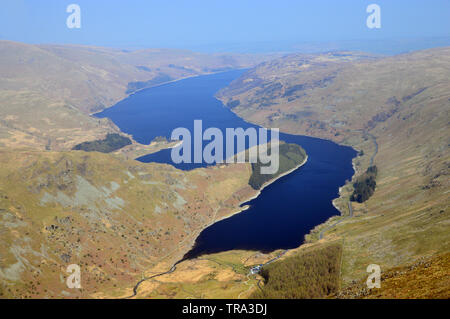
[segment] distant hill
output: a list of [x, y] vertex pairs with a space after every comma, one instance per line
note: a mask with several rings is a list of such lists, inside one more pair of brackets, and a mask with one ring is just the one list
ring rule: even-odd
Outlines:
[[90, 117], [90, 113], [97, 112], [118, 102], [134, 90], [172, 80], [229, 69], [247, 68], [271, 57], [270, 55], [221, 54], [204, 54], [183, 50], [161, 49], [151, 49], [132, 51], [89, 46], [71, 45], [33, 45], [8, 41], [0, 41], [0, 128], [0, 147], [66, 150], [81, 142], [104, 138], [107, 132], [119, 132], [109, 120]]

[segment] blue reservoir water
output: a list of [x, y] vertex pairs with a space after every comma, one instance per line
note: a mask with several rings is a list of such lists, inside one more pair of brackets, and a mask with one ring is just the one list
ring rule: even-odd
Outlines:
[[[287, 249], [299, 246], [303, 241], [305, 236], [310, 230], [330, 217], [339, 213], [332, 204], [332, 200], [338, 196], [338, 188], [353, 176], [352, 160], [356, 155], [356, 151], [349, 147], [338, 145], [330, 141], [314, 138], [280, 133], [280, 140], [301, 145], [308, 154], [308, 161], [304, 166], [290, 174], [283, 177], [263, 189], [260, 196], [243, 205], [250, 205], [249, 209], [209, 226], [200, 233], [192, 250], [186, 254], [185, 258], [192, 258], [202, 254], [237, 249], [257, 250], [267, 252], [279, 249]], [[97, 117], [108, 117], [123, 131], [132, 135], [136, 141], [147, 144], [157, 136], [170, 137], [173, 129], [183, 127], [193, 131], [194, 120], [202, 119], [203, 128], [216, 127], [220, 129], [243, 127], [258, 127], [246, 122], [221, 104], [213, 95], [243, 73], [239, 70], [218, 74], [195, 77], [139, 91], [110, 108], [98, 114]], [[155, 162], [171, 164], [180, 169], [192, 169], [207, 164], [174, 164], [171, 159], [171, 150], [165, 150], [139, 158], [143, 162]]]

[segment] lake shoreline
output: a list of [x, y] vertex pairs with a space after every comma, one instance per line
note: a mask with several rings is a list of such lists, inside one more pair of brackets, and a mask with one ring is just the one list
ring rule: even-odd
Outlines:
[[[95, 115], [101, 113], [106, 110], [116, 105], [120, 102], [130, 97], [135, 94], [147, 89], [150, 89], [177, 82], [189, 79], [203, 76], [212, 75], [223, 73], [231, 71], [245, 70], [249, 68], [237, 68], [236, 69], [214, 72], [209, 72], [200, 74], [192, 75], [187, 76], [160, 83], [146, 87], [138, 89], [134, 91], [129, 93], [125, 93], [125, 97], [117, 101], [113, 104], [105, 107], [101, 109], [94, 112], [89, 113], [88, 115], [92, 117], [96, 118]], [[119, 127], [117, 127], [121, 133], [127, 134], [123, 132], [122, 132]]]
[[[264, 183], [260, 189], [256, 190], [256, 194], [253, 195], [238, 203], [239, 207], [240, 206], [252, 200], [257, 198], [262, 193], [263, 189], [272, 184], [283, 177], [288, 175], [292, 173], [306, 164], [308, 159], [308, 155], [306, 155], [305, 159], [299, 164], [293, 168]], [[247, 205], [240, 207], [236, 211], [232, 211], [230, 214], [217, 219], [208, 224], [200, 230], [194, 240], [190, 246], [189, 250], [187, 250], [183, 257], [176, 262], [177, 263], [188, 260], [192, 258], [188, 258], [184, 259], [184, 256], [190, 252], [195, 246], [195, 243], [200, 233], [209, 227], [221, 221], [225, 220], [245, 211], [249, 209], [252, 205]], [[247, 186], [251, 187], [250, 185]]]
[[266, 187], [272, 184], [278, 180], [279, 179], [293, 172], [306, 164], [308, 159], [308, 155], [306, 155], [306, 156], [302, 163], [299, 164], [293, 168], [289, 170], [266, 182], [262, 185], [260, 189], [256, 190], [257, 192], [257, 194], [244, 201], [242, 201], [239, 205], [245, 204], [246, 203], [252, 200], [257, 198]]
[[[182, 246], [169, 259], [174, 260], [178, 257], [182, 257], [183, 253], [189, 254], [190, 250], [195, 246], [199, 236], [209, 227], [225, 219], [228, 219], [239, 214], [249, 209], [253, 212], [261, 210], [265, 217], [270, 218], [270, 212], [284, 206], [287, 212], [294, 210], [298, 201], [295, 189], [301, 189], [299, 196], [304, 197], [306, 201], [314, 197], [314, 192], [322, 192], [321, 188], [305, 188], [305, 185], [309, 185], [309, 181], [306, 184], [301, 182], [305, 180], [311, 180], [312, 177], [317, 177], [320, 168], [332, 174], [336, 173], [329, 168], [334, 164], [328, 156], [324, 156], [324, 148], [337, 153], [344, 160], [352, 156], [350, 151], [343, 151], [336, 146], [340, 145], [332, 141], [330, 145], [327, 140], [319, 138], [313, 138], [305, 136], [299, 136], [291, 135], [292, 138], [288, 137], [287, 143], [295, 143], [305, 149], [308, 154], [305, 157], [300, 164], [266, 182], [257, 190], [254, 189], [249, 185], [242, 186], [241, 190], [243, 191], [241, 196], [242, 200], [236, 197], [234, 207], [221, 207], [220, 205], [213, 210], [214, 214], [213, 219], [203, 225], [196, 230], [189, 241], [191, 243], [186, 242]], [[212, 77], [213, 81], [209, 81], [208, 75], [202, 75], [200, 76], [194, 76], [190, 78], [200, 78], [204, 77], [204, 80], [193, 80], [189, 79], [183, 87], [183, 89], [189, 88], [189, 95], [187, 95], [187, 99], [183, 99], [183, 104], [190, 105], [189, 103], [195, 102], [193, 110], [185, 114], [186, 116], [181, 122], [188, 120], [190, 124], [185, 124], [188, 128], [191, 123], [190, 116], [194, 119], [204, 117], [209, 122], [209, 126], [216, 127], [222, 127], [223, 123], [228, 123], [226, 127], [248, 127], [256, 125], [248, 122], [244, 119], [239, 117], [233, 112], [226, 108], [222, 101], [211, 91], [216, 89], [209, 90], [207, 94], [204, 89], [199, 90], [194, 87], [199, 83], [209, 89], [215, 85], [217, 87], [222, 87], [218, 81], [229, 81], [230, 76], [226, 77], [221, 75]], [[144, 117], [150, 112], [145, 113], [148, 108], [144, 107], [149, 103], [154, 103], [154, 105], [167, 105], [171, 107], [175, 110], [178, 110], [177, 102], [173, 96], [169, 82], [156, 86], [158, 95], [151, 96], [150, 94], [145, 93], [145, 99], [139, 99], [139, 92], [148, 89], [155, 89], [155, 87], [148, 88], [144, 88], [137, 92], [133, 92], [129, 97], [133, 96], [132, 103], [138, 103], [132, 106], [121, 103], [122, 113], [136, 112], [138, 110], [143, 110], [142, 115], [131, 117], [125, 125], [128, 125], [127, 132], [134, 132], [135, 129], [138, 132], [147, 132], [141, 129], [154, 121], [155, 114], [163, 116], [158, 121], [165, 119], [167, 123], [163, 122], [165, 125], [170, 127], [170, 117], [166, 118], [167, 112], [155, 113], [151, 116]], [[307, 229], [310, 225], [308, 223], [314, 222], [315, 219], [319, 219], [321, 214], [326, 215], [328, 211], [335, 215], [340, 213], [334, 204], [332, 198], [329, 203], [311, 202], [316, 208], [312, 208], [319, 212], [319, 214], [315, 214], [310, 208], [301, 218], [305, 218], [305, 224], [298, 219], [294, 223], [290, 223], [291, 232], [305, 232], [309, 231], [322, 222], [319, 222], [312, 227]], [[307, 167], [305, 174], [294, 174], [299, 180], [292, 178], [286, 179], [286, 183], [277, 184], [277, 187], [271, 188], [267, 193], [267, 199], [252, 201], [258, 198], [262, 197], [261, 194], [267, 187], [283, 177], [293, 172], [307, 163], [309, 163], [311, 158], [315, 160], [309, 165]], [[164, 163], [170, 166], [170, 151], [166, 150], [164, 151], [160, 151], [159, 155], [149, 157], [139, 162], [148, 163], [146, 162]], [[206, 98], [205, 103], [211, 103], [212, 107], [206, 104], [200, 108], [196, 106], [199, 104], [192, 97], [192, 92], [196, 92], [198, 96], [211, 95], [211, 101], [213, 98], [215, 102], [210, 102]], [[239, 233], [244, 235], [242, 238], [250, 233], [255, 232], [265, 228], [257, 227], [258, 221], [265, 220], [258, 217], [253, 221], [251, 223], [254, 227], [247, 228]], [[283, 189], [283, 193], [286, 197], [288, 194], [290, 199], [287, 198], [283, 203], [278, 203], [275, 198], [272, 200], [278, 190], [278, 185], [280, 185], [280, 189]], [[336, 171], [338, 178], [344, 179], [345, 175], [350, 173], [354, 174], [354, 170], [350, 170], [343, 165], [337, 165], [343, 170]], [[262, 240], [260, 245], [257, 242], [253, 249], [247, 249], [253, 251], [265, 250], [264, 245], [268, 243], [267, 249], [271, 249], [272, 245], [268, 240]], [[162, 134], [154, 129], [150, 133], [141, 133], [141, 139], [147, 134], [151, 136], [157, 136]], [[335, 192], [336, 190], [327, 189], [328, 193], [324, 193], [328, 198], [330, 194]], [[217, 117], [217, 114], [222, 114], [219, 108], [216, 112], [216, 107], [224, 109], [223, 116]], [[286, 245], [290, 246], [290, 244], [283, 243], [279, 240], [280, 245]], [[295, 226], [300, 222], [300, 227], [294, 230]], [[172, 82], [179, 82], [187, 79], [179, 79]], [[268, 202], [263, 206], [259, 205], [260, 202]], [[288, 235], [285, 235], [286, 241], [290, 240]], [[314, 185], [322, 183], [321, 182], [313, 182]], [[181, 85], [176, 85], [177, 91]], [[263, 231], [269, 233], [273, 230]], [[294, 238], [293, 241], [297, 241], [294, 236], [290, 238]], [[205, 236], [210, 236], [207, 231]], [[139, 103], [143, 106], [139, 109]], [[317, 146], [323, 144], [323, 148]], [[327, 206], [331, 206], [332, 212]], [[245, 227], [241, 223], [240, 228]], [[256, 235], [252, 238], [256, 238], [260, 235]], [[180, 90], [182, 94], [186, 91]], [[228, 244], [222, 245], [225, 248]], [[291, 188], [286, 188], [288, 184]], [[251, 201], [251, 205], [246, 205]], [[214, 227], [214, 229], [222, 229], [220, 228]], [[162, 87], [165, 89], [157, 88], [157, 87]], [[179, 166], [171, 165], [177, 168]], [[200, 251], [204, 249], [199, 247]], [[221, 73], [229, 73], [227, 72], [218, 72]], [[115, 113], [116, 117], [119, 113]], [[123, 128], [121, 124], [121, 132]], [[344, 173], [346, 169], [348, 173]], [[248, 218], [244, 217], [244, 221]], [[317, 178], [312, 180], [317, 181]], [[214, 115], [211, 114], [215, 111]], [[210, 107], [208, 109], [204, 107]], [[176, 125], [180, 125], [178, 122]], [[178, 169], [185, 170], [183, 168]], [[282, 205], [279, 207], [276, 205]], [[155, 124], [160, 124], [159, 122]], [[188, 168], [187, 170], [192, 170]], [[230, 223], [235, 223], [234, 221]]]
[[225, 216], [216, 220], [205, 228], [206, 228], [212, 225], [217, 222], [224, 220], [244, 211], [251, 207], [249, 206], [251, 205], [240, 206], [252, 200], [257, 198], [260, 195], [264, 188], [275, 182], [285, 176], [293, 172], [301, 167], [306, 164], [307, 160], [308, 160], [308, 156], [306, 156], [303, 162], [291, 169], [270, 180], [263, 184], [261, 188], [257, 190], [255, 190], [256, 194], [238, 203], [239, 207], [241, 208], [228, 216]]

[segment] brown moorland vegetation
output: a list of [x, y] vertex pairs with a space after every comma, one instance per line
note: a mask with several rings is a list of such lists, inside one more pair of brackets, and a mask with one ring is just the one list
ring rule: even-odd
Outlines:
[[[252, 196], [255, 192], [247, 185], [251, 172], [251, 165], [232, 165], [182, 172], [167, 165], [138, 163], [135, 158], [174, 144], [158, 140], [147, 146], [135, 142], [111, 153], [70, 151], [75, 145], [90, 141], [103, 141], [107, 142], [80, 144], [97, 151], [115, 151], [117, 144], [108, 145], [108, 133], [124, 135], [122, 146], [128, 144], [128, 138], [109, 120], [96, 118], [90, 115], [114, 104], [135, 90], [168, 81], [230, 69], [249, 67], [268, 58], [268, 56], [237, 54], [203, 54], [180, 50], [153, 49], [132, 51], [89, 46], [67, 45], [34, 45], [0, 40], [0, 175], [0, 290], [2, 298], [44, 298], [115, 297], [129, 295], [133, 286], [143, 273], [155, 271], [155, 267], [168, 267], [191, 247], [196, 235], [206, 226], [239, 210], [239, 202]], [[65, 284], [67, 264], [79, 264], [82, 272], [82, 290], [68, 290]]]
[[365, 282], [361, 282], [351, 285], [334, 296], [338, 298], [344, 298], [391, 299], [395, 298], [406, 299], [450, 299], [450, 253], [434, 256], [428, 258], [421, 258], [414, 263], [406, 266], [392, 268], [382, 273], [381, 280], [381, 288], [367, 289]]

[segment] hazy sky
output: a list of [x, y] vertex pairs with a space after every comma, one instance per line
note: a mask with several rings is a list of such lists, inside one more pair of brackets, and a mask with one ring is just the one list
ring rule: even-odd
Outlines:
[[[0, 0], [0, 38], [17, 41], [35, 43], [74, 43], [128, 47], [172, 47], [189, 48], [204, 47], [217, 48], [229, 44], [252, 45], [261, 42], [275, 43], [313, 41], [329, 41], [407, 37], [430, 37], [450, 35], [450, 0], [374, 0], [370, 1], [356, 0], [220, 0], [78, 0]], [[81, 29], [68, 29], [66, 25], [67, 16], [66, 7], [72, 3], [77, 3], [81, 8]], [[367, 18], [366, 7], [374, 2], [381, 7], [381, 29], [369, 29], [366, 25]]]

